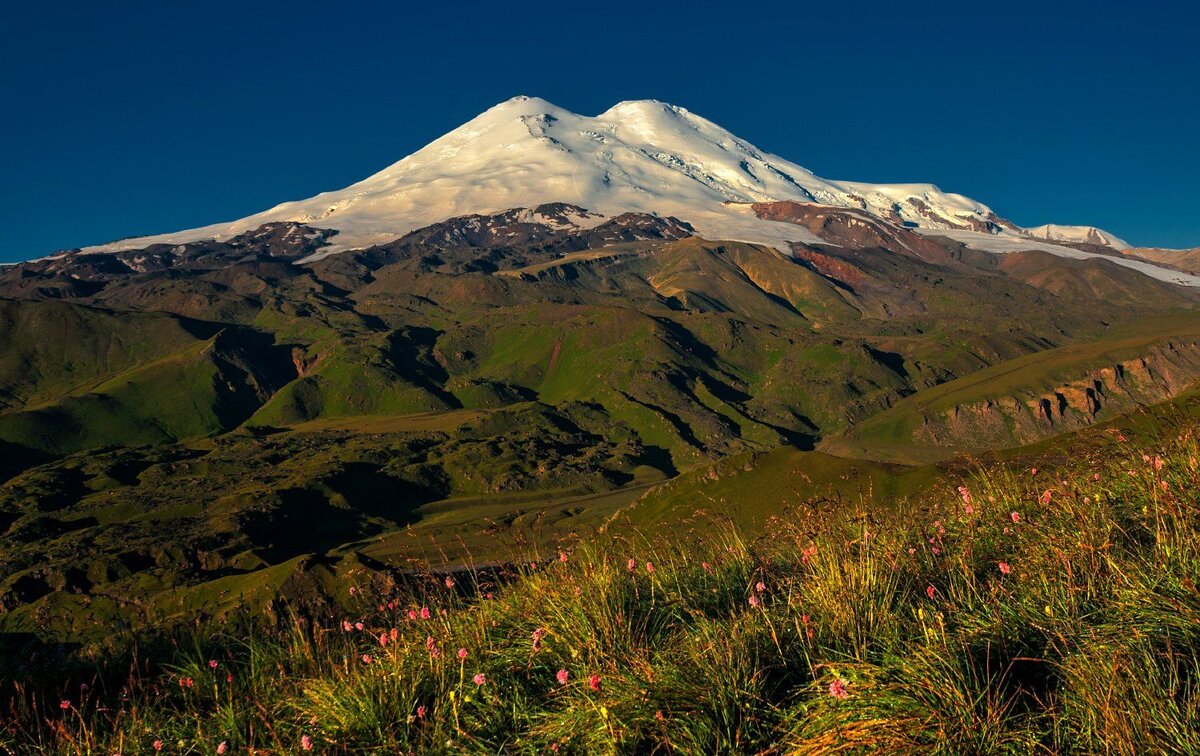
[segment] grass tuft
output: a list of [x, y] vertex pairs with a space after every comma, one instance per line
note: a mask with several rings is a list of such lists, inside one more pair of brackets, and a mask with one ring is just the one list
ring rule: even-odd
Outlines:
[[118, 673], [111, 660], [83, 687], [76, 676], [6, 683], [0, 750], [9, 753], [155, 753], [211, 753], [224, 741], [229, 752], [424, 753], [1177, 753], [1200, 753], [1200, 444], [1188, 432], [1148, 447], [1115, 440], [1109, 449], [1044, 470], [979, 471], [913, 509], [864, 505], [822, 517], [791, 516], [771, 522], [766, 535], [748, 542], [727, 521], [701, 517], [686, 537], [620, 539], [603, 546], [567, 543], [558, 554], [505, 568], [418, 576], [397, 586], [353, 586], [356, 612], [338, 617], [295, 616], [279, 625], [189, 636]]

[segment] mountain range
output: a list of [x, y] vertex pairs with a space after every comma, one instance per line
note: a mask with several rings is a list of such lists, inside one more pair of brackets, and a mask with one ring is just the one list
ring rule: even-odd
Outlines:
[[862, 487], [933, 485], [968, 455], [1014, 455], [1064, 444], [1141, 412], [1188, 404], [1200, 379], [1200, 272], [1194, 251], [1137, 249], [1098, 228], [1050, 225], [1023, 229], [976, 201], [924, 184], [873, 184], [823, 179], [679, 107], [653, 101], [622, 102], [595, 118], [577, 115], [535, 98], [518, 96], [359, 183], [228, 223], [86, 247], [0, 269], [0, 608], [0, 629], [38, 630], [68, 638], [102, 633], [116, 622], [162, 623], [235, 608], [257, 595], [327, 600], [329, 574], [402, 569], [412, 558], [457, 564], [468, 555], [499, 560], [569, 535], [597, 535], [620, 523], [676, 523], [731, 468], [759, 483], [733, 515], [754, 523], [811, 497], [860, 494]]

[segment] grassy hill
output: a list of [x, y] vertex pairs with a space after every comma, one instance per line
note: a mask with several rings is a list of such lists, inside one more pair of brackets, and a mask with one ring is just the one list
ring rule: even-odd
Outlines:
[[[1200, 566], [1200, 447], [1193, 424], [1166, 425], [1158, 417], [1150, 435], [1105, 433], [1066, 454], [1030, 457], [1024, 463], [962, 468], [898, 508], [893, 500], [906, 482], [830, 509], [815, 501], [770, 520], [752, 537], [716, 514], [696, 514], [671, 534], [629, 531], [609, 541], [569, 539], [507, 567], [380, 576], [365, 558], [331, 568], [309, 559], [309, 586], [322, 585], [343, 600], [335, 610], [296, 612], [276, 602], [250, 626], [232, 621], [223, 632], [188, 632], [127, 658], [101, 656], [85, 667], [63, 667], [53, 648], [10, 644], [8, 675], [38, 668], [40, 685], [2, 688], [10, 715], [0, 727], [0, 746], [12, 752], [213, 751], [219, 748], [283, 752], [672, 752], [1191, 753], [1200, 747], [1200, 597], [1194, 581]], [[277, 591], [292, 582], [298, 563], [285, 562], [253, 578], [225, 578], [207, 594], [180, 593], [171, 600], [183, 606]]]
[[1188, 315], [1133, 324], [1095, 341], [1046, 350], [998, 364], [907, 397], [890, 408], [827, 440], [823, 446], [829, 452], [904, 462], [927, 461], [951, 456], [964, 450], [975, 452], [1017, 445], [1083, 427], [1140, 407], [1167, 400], [1195, 385], [1200, 355], [1197, 351], [1200, 322]]

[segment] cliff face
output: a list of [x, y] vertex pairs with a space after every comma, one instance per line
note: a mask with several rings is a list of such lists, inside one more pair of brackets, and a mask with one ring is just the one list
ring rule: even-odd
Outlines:
[[1200, 341], [1183, 339], [1168, 341], [1153, 347], [1141, 356], [1089, 371], [1075, 379], [1040, 393], [1019, 392], [1009, 396], [956, 405], [947, 411], [925, 416], [913, 440], [936, 446], [993, 447], [1024, 444], [1100, 422], [1137, 408], [1169, 400], [1200, 383]]

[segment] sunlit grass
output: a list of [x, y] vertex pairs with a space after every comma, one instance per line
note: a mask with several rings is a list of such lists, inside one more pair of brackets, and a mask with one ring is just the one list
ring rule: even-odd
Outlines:
[[333, 618], [295, 617], [281, 627], [195, 636], [122, 674], [17, 682], [8, 693], [0, 734], [0, 751], [23, 753], [168, 753], [234, 753], [361, 752], [388, 753], [1029, 753], [1033, 752], [1200, 753], [1200, 513], [1197, 439], [1185, 434], [1143, 449], [1117, 440], [1106, 453], [1050, 470], [1012, 469], [968, 476], [915, 508], [848, 507], [834, 516], [781, 518], [751, 541], [713, 517], [668, 541], [647, 534], [601, 547], [582, 544], [504, 570], [421, 576], [399, 586], [354, 585], [355, 612]]

